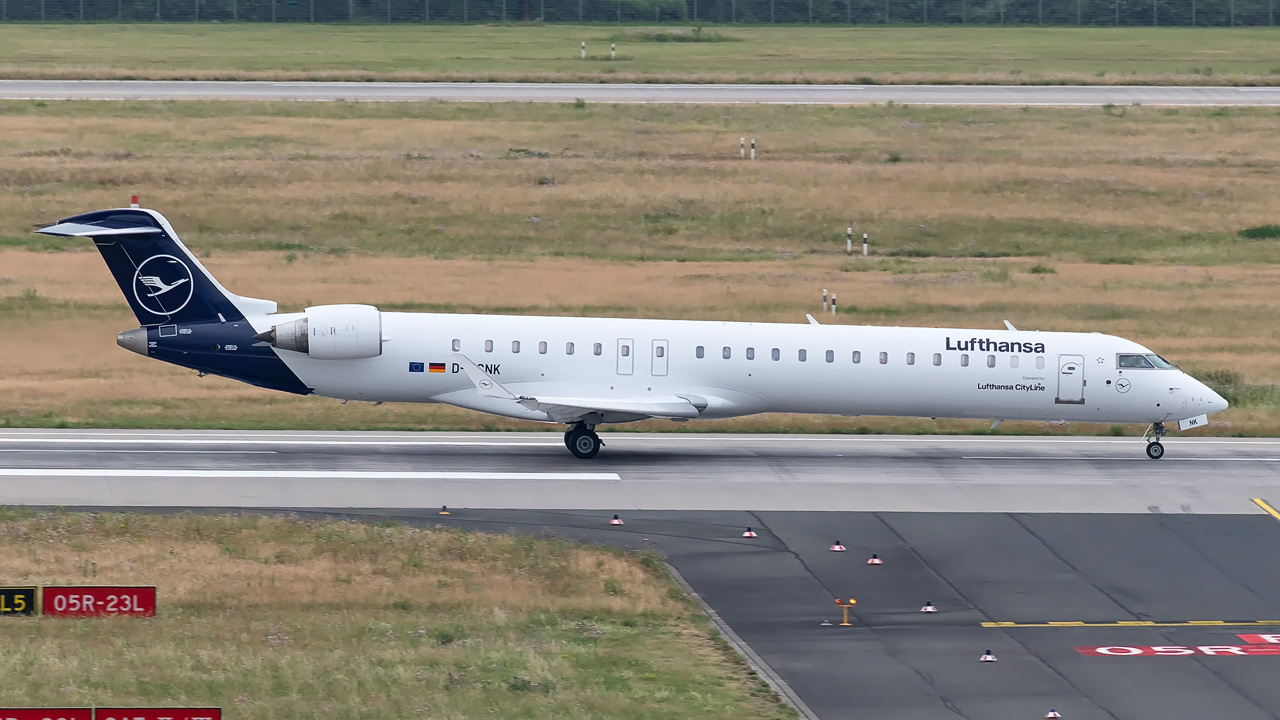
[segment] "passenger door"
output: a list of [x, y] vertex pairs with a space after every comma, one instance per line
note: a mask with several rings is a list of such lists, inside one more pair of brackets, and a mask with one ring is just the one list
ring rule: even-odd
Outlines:
[[1084, 357], [1080, 355], [1059, 355], [1058, 366], [1058, 389], [1055, 402], [1059, 404], [1085, 404], [1083, 393], [1084, 383], [1083, 371], [1084, 365]]

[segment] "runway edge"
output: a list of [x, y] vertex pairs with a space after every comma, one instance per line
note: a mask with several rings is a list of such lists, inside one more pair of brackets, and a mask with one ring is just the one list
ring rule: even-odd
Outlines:
[[820, 720], [819, 716], [810, 709], [793, 689], [744, 641], [731, 628], [719, 615], [692, 587], [683, 577], [675, 567], [668, 563], [664, 563], [669, 574], [685, 592], [697, 601], [705, 613], [729, 644], [743, 657], [754, 672], [759, 676], [790, 706], [805, 720]]

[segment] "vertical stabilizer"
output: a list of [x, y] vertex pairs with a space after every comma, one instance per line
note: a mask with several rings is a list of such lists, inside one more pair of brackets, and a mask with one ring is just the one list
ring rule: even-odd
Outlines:
[[105, 261], [142, 326], [148, 326], [216, 320], [227, 322], [276, 312], [276, 302], [239, 296], [227, 291], [188, 250], [162, 215], [150, 209], [115, 209], [98, 211], [69, 217], [37, 231], [46, 235], [91, 238]]

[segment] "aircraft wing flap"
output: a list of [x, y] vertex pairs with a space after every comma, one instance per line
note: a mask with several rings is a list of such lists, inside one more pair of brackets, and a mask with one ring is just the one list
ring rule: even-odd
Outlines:
[[687, 399], [676, 396], [664, 396], [649, 398], [606, 398], [535, 396], [522, 395], [519, 400], [521, 404], [530, 409], [543, 411], [554, 417], [576, 417], [590, 412], [631, 414], [659, 418], [696, 418], [700, 411]]
[[[513, 400], [528, 409], [543, 412], [556, 422], [574, 422], [589, 414], [603, 415], [607, 413], [668, 419], [695, 418], [706, 406], [704, 400], [696, 395], [689, 398], [674, 395], [636, 398], [605, 398], [546, 396], [528, 391], [537, 386], [526, 384], [518, 386], [520, 393], [508, 388], [462, 353], [454, 353], [454, 357], [466, 373], [480, 394], [488, 397]], [[695, 400], [703, 402], [701, 406], [695, 404]]]

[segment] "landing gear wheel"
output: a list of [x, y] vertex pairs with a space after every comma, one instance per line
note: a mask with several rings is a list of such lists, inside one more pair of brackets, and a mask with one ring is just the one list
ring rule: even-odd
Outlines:
[[1163, 456], [1165, 451], [1163, 445], [1158, 441], [1152, 441], [1147, 444], [1146, 453], [1149, 458], [1155, 460], [1161, 459]]
[[582, 427], [575, 427], [567, 432], [565, 436], [566, 445], [573, 455], [580, 459], [590, 459], [596, 456], [603, 444], [597, 434], [592, 430]]

